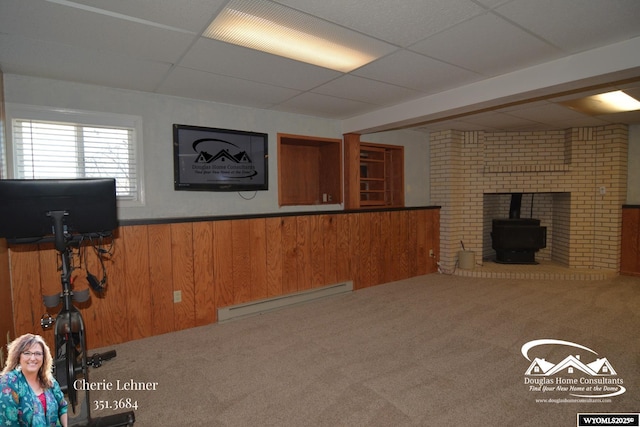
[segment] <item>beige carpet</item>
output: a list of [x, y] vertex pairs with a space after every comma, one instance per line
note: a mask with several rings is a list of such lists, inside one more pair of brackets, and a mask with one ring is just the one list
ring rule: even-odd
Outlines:
[[[89, 372], [92, 383], [113, 383], [114, 390], [91, 392], [92, 417], [113, 414], [113, 409], [95, 410], [93, 401], [137, 402], [136, 427], [180, 426], [575, 426], [577, 412], [639, 412], [640, 404], [640, 279], [622, 276], [606, 281], [549, 281], [469, 278], [434, 274], [378, 286], [245, 319], [168, 334], [118, 345], [116, 358]], [[546, 345], [532, 348], [527, 355], [558, 363], [565, 355], [580, 354], [584, 363], [606, 356], [627, 391], [604, 402], [566, 402], [575, 398], [564, 392], [533, 392], [525, 382], [525, 372], [531, 363], [521, 354], [522, 345], [536, 339], [565, 340], [593, 349], [598, 355], [570, 346]], [[117, 383], [157, 382], [156, 390], [140, 391], [116, 390]], [[581, 372], [572, 375], [566, 372], [555, 377], [592, 377]], [[542, 398], [561, 399], [561, 403], [536, 402]]]

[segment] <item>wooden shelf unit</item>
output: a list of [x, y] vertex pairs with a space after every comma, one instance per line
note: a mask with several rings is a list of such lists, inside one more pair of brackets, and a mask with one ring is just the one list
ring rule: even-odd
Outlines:
[[342, 204], [342, 140], [338, 139], [314, 137], [278, 133], [278, 197], [280, 206], [327, 204]]
[[404, 147], [398, 146], [364, 142], [360, 141], [360, 134], [345, 134], [345, 208], [350, 209], [384, 207], [404, 207]]

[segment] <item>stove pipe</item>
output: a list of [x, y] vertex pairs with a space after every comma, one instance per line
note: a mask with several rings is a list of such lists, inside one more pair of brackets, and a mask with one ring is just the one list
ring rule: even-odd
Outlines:
[[521, 206], [522, 197], [523, 193], [512, 193], [511, 198], [509, 213], [509, 218], [512, 219], [516, 219], [520, 218]]

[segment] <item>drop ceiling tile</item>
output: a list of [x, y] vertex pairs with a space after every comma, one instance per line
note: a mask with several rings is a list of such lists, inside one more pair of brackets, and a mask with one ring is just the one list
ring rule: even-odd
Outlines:
[[530, 118], [524, 118], [502, 113], [492, 112], [486, 112], [467, 116], [457, 119], [462, 122], [495, 129], [499, 129], [507, 127], [522, 127], [536, 125], [536, 121]]
[[220, 103], [226, 103], [257, 108], [268, 108], [296, 95], [299, 91], [262, 84], [241, 79], [213, 74], [181, 67], [176, 67], [158, 89], [157, 92], [170, 95], [212, 101]]
[[0, 62], [5, 73], [10, 73], [42, 77], [52, 79], [78, 82], [110, 87], [152, 92], [169, 70], [171, 64], [147, 61], [108, 52], [100, 52], [88, 49], [84, 49], [61, 44], [37, 41], [25, 38], [0, 34]]
[[452, 130], [469, 131], [480, 130], [476, 124], [466, 123], [462, 121], [456, 120], [447, 120], [445, 121], [432, 123], [419, 126], [418, 129], [422, 131], [436, 132], [441, 131]]
[[493, 14], [489, 13], [471, 19], [439, 33], [410, 47], [410, 49], [431, 57], [486, 76], [494, 76], [558, 58], [562, 54], [559, 50]]
[[421, 91], [426, 94], [435, 93], [451, 88], [476, 81], [481, 78], [478, 74], [435, 60], [413, 52], [402, 50], [360, 68], [352, 73], [359, 76], [381, 81], [411, 89]]
[[477, 0], [477, 2], [488, 8], [494, 8], [500, 5], [508, 2], [513, 0]]
[[200, 38], [183, 58], [179, 65], [188, 68], [269, 84], [300, 90], [308, 90], [342, 75], [342, 73], [293, 60], [238, 46], [205, 38]]
[[498, 13], [549, 42], [569, 53], [579, 52], [635, 37], [640, 35], [640, 25], [638, 25], [640, 14], [640, 2], [636, 0], [561, 0], [515, 0], [495, 9]]
[[360, 102], [307, 92], [286, 101], [272, 108], [274, 110], [280, 111], [326, 118], [339, 119], [347, 118], [360, 113], [363, 109], [371, 110], [375, 109], [375, 106]]
[[275, 0], [279, 3], [322, 18], [399, 46], [408, 46], [428, 36], [485, 11], [471, 0], [407, 0], [391, 3], [384, 1], [361, 0], [357, 1], [331, 0]]
[[523, 105], [520, 109], [509, 111], [509, 114], [516, 117], [520, 117], [542, 123], [556, 123], [561, 120], [578, 120], [584, 118], [584, 114], [579, 113], [561, 105], [551, 102], [547, 102], [534, 105], [535, 106]]
[[615, 89], [618, 90], [622, 90], [629, 95], [639, 100], [640, 100], [640, 83], [639, 81], [635, 81], [633, 82], [626, 83], [622, 84], [619, 84], [615, 85]]
[[383, 106], [391, 105], [409, 100], [421, 96], [420, 92], [389, 84], [352, 75], [346, 75], [319, 86], [311, 92], [352, 100]]
[[128, 16], [194, 32], [199, 34], [206, 28], [213, 18], [227, 1], [223, 0], [190, 0], [185, 2], [173, 0], [147, 0], [125, 1], [85, 0], [73, 0], [73, 3], [103, 10], [107, 13], [114, 13]]
[[610, 114], [606, 115], [597, 116], [592, 119], [600, 120], [609, 123], [640, 123], [640, 110], [624, 112]]
[[2, 32], [31, 38], [47, 42], [52, 42], [105, 52], [115, 52], [155, 61], [176, 62], [195, 38], [194, 34], [179, 32], [123, 20], [49, 2], [30, 0], [23, 0], [7, 5], [3, 4], [0, 15], [0, 26]]
[[581, 91], [576, 91], [565, 95], [557, 96], [550, 98], [549, 101], [555, 103], [559, 103], [578, 99], [591, 96], [616, 90], [618, 90], [613, 87], [600, 87]]

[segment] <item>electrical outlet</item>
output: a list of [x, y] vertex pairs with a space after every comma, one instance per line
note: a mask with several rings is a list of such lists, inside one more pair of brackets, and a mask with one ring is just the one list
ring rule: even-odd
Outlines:
[[174, 303], [179, 303], [183, 300], [182, 299], [181, 291], [179, 290], [175, 291], [174, 290], [173, 297]]

